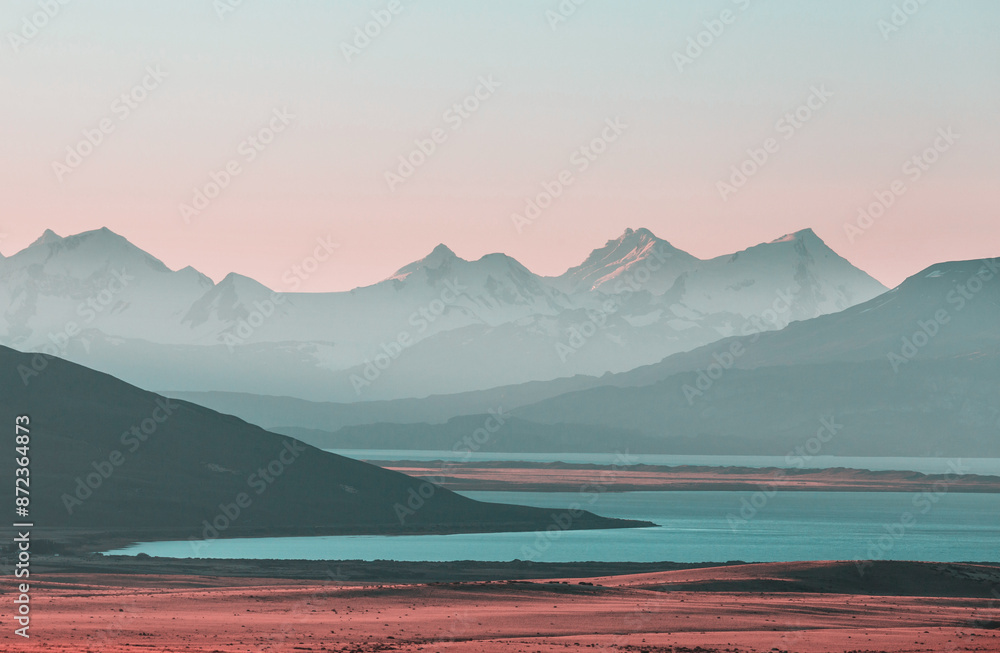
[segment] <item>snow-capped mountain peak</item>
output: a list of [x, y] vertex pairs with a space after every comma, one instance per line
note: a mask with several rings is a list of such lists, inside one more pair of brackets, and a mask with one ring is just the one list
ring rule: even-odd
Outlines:
[[814, 242], [816, 241], [823, 242], [821, 238], [810, 228], [807, 228], [788, 234], [773, 240], [765, 244], [777, 244], [791, 242]]
[[835, 252], [811, 229], [804, 229], [729, 255], [724, 255], [705, 261], [684, 280], [685, 290], [684, 303], [707, 315], [725, 309], [746, 317], [760, 314], [761, 308], [777, 300], [779, 291], [793, 298], [792, 306], [786, 308], [775, 323], [780, 327], [791, 321], [806, 319], [837, 311], [868, 300], [887, 291], [884, 286]]
[[435, 298], [446, 297], [451, 308], [463, 316], [460, 320], [491, 324], [501, 324], [537, 314], [551, 315], [568, 306], [568, 301], [564, 295], [512, 257], [502, 253], [487, 254], [474, 261], [461, 258], [444, 245], [439, 245], [427, 256], [400, 269], [388, 279], [372, 287], [353, 290], [352, 294], [364, 296], [385, 292], [389, 287], [397, 302], [416, 301], [420, 303], [434, 302]]
[[763, 266], [779, 264], [794, 264], [803, 259], [813, 260], [828, 259], [850, 267], [848, 262], [831, 249], [812, 229], [806, 228], [748, 248], [731, 255], [726, 255], [710, 259], [708, 263], [716, 264], [722, 261], [732, 263], [739, 260], [741, 265], [747, 265], [750, 261]]
[[50, 229], [46, 229], [41, 236], [28, 246], [31, 247], [39, 246], [61, 241], [63, 238]]
[[401, 281], [406, 279], [414, 273], [421, 270], [431, 270], [440, 271], [449, 267], [456, 261], [464, 261], [453, 252], [450, 248], [443, 244], [438, 244], [426, 257], [402, 267], [385, 281], [390, 281], [394, 280]]
[[571, 293], [598, 290], [609, 292], [621, 281], [629, 275], [645, 269], [642, 275], [650, 274], [655, 280], [647, 280], [645, 286], [650, 292], [661, 293], [670, 287], [678, 276], [695, 265], [699, 259], [673, 246], [667, 241], [656, 237], [650, 230], [643, 228], [635, 230], [629, 228], [618, 238], [607, 241], [604, 247], [594, 250], [581, 265], [571, 268], [567, 272], [553, 280], [561, 290]]
[[125, 238], [105, 227], [62, 238], [52, 230], [45, 230], [41, 237], [23, 250], [8, 258], [8, 263], [18, 266], [35, 264], [42, 268], [35, 271], [44, 275], [46, 271], [59, 274], [69, 273], [74, 276], [89, 276], [103, 270], [129, 268], [132, 273], [139, 273], [144, 269], [159, 273], [169, 273], [169, 268], [158, 259], [137, 247]]

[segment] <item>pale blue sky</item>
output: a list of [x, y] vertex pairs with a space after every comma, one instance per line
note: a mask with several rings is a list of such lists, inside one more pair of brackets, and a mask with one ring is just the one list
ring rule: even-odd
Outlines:
[[[233, 268], [277, 287], [282, 271], [308, 254], [316, 237], [329, 235], [342, 244], [337, 257], [310, 280], [309, 290], [342, 289], [379, 280], [443, 241], [468, 259], [503, 250], [540, 273], [557, 274], [627, 227], [643, 226], [700, 257], [728, 252], [808, 226], [836, 249], [889, 285], [937, 260], [1000, 254], [996, 199], [1000, 145], [1000, 4], [985, 0], [929, 1], [886, 41], [878, 27], [900, 1], [797, 2], [772, 0], [692, 2], [588, 0], [553, 31], [545, 15], [560, 2], [425, 0], [400, 3], [404, 8], [362, 53], [347, 63], [340, 46], [389, 2], [247, 1], [220, 20], [210, 0], [70, 2], [15, 54], [8, 35], [39, 9], [36, 1], [7, 0], [0, 9], [0, 175], [0, 251], [8, 255], [50, 227], [63, 234], [107, 225], [177, 267], [191, 264], [217, 279]], [[573, 151], [599, 134], [605, 118], [618, 116], [629, 125], [626, 132], [547, 212], [519, 234], [510, 217], [566, 166]], [[297, 118], [192, 224], [184, 224], [178, 208], [281, 106]], [[931, 145], [939, 128], [952, 126], [962, 137], [877, 223], [851, 243], [843, 225], [896, 177], [907, 159]], [[493, 76], [501, 86], [397, 192], [390, 193], [383, 174], [442, 122], [443, 111], [475, 90], [480, 76]], [[146, 66], [159, 64], [169, 77], [71, 174], [60, 183], [51, 168], [87, 130], [109, 115], [113, 100], [142, 80]], [[814, 85], [824, 85], [834, 95], [738, 193], [723, 202], [716, 184], [775, 132], [775, 122], [806, 100]], [[681, 73], [672, 56], [727, 8], [736, 19]]]

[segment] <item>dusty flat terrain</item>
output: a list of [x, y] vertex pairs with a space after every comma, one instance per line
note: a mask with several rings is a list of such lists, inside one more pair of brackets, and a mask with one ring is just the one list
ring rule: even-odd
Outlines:
[[[1000, 568], [993, 565], [878, 563], [863, 580], [852, 563], [811, 563], [742, 565], [557, 581], [481, 582], [440, 584], [375, 584], [217, 577], [52, 573], [34, 580], [32, 639], [23, 641], [6, 626], [0, 638], [0, 650], [59, 651], [115, 653], [142, 651], [423, 651], [544, 652], [589, 649], [612, 651], [840, 652], [845, 651], [1000, 651], [1000, 601], [988, 599], [1000, 581]], [[887, 590], [897, 585], [910, 596], [870, 595], [853, 592], [872, 583]], [[3, 579], [5, 595], [11, 590], [9, 579]]]
[[488, 462], [465, 463], [461, 462], [369, 461], [374, 464], [412, 476], [428, 479], [451, 490], [464, 491], [575, 491], [581, 488], [599, 486], [605, 491], [754, 491], [763, 487], [783, 491], [857, 491], [918, 492], [940, 490], [943, 483], [949, 492], [1000, 492], [1000, 477], [969, 474], [957, 475], [930, 475], [908, 471], [874, 471], [842, 468], [822, 469], [795, 469], [728, 467], [631, 465], [620, 466], [564, 463]]

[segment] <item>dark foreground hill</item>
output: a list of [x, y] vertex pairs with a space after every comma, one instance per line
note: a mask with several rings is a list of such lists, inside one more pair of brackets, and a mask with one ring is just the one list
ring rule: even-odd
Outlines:
[[12, 489], [15, 463], [14, 436], [16, 415], [30, 416], [30, 519], [39, 527], [105, 529], [119, 535], [156, 529], [177, 537], [335, 533], [389, 533], [533, 530], [552, 527], [580, 529], [642, 526], [647, 524], [602, 518], [582, 511], [556, 511], [473, 501], [420, 480], [326, 452], [191, 403], [166, 399], [92, 370], [62, 360], [21, 353], [0, 346], [0, 422], [8, 436], [10, 458], [0, 468], [0, 482]]

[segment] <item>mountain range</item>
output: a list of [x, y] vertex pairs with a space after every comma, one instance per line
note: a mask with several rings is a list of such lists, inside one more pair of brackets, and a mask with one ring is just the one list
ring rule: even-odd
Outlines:
[[115, 233], [102, 229], [65, 237], [47, 231], [26, 249], [0, 260], [0, 343], [22, 351], [46, 352], [113, 375], [140, 386], [178, 392], [235, 392], [344, 403], [426, 397], [532, 382], [624, 372], [735, 335], [768, 331], [854, 306], [881, 294], [887, 289], [829, 248], [809, 229], [729, 255], [701, 261], [642, 229], [627, 231], [557, 278], [538, 276], [505, 254], [491, 254], [474, 261], [465, 260], [443, 245], [376, 284], [340, 293], [275, 292], [250, 278], [233, 273], [217, 283], [190, 267], [175, 271]]
[[185, 397], [329, 448], [448, 448], [492, 409], [506, 411], [508, 428], [482, 445], [485, 451], [546, 451], [720, 454], [802, 455], [935, 456], [1000, 457], [1000, 259], [939, 263], [920, 272], [885, 294], [840, 312], [792, 323], [782, 330], [734, 336], [621, 373], [529, 383], [423, 399], [339, 404], [224, 393], [189, 393]]
[[826, 454], [1000, 456], [1000, 270], [1000, 258], [937, 264], [909, 278], [889, 293], [838, 313], [792, 324], [780, 331], [728, 339], [602, 381], [601, 386], [563, 394], [512, 411], [515, 416], [541, 424], [574, 423], [630, 430], [672, 441], [683, 449], [696, 441], [699, 452], [745, 451], [783, 453], [804, 445], [831, 422], [839, 426], [820, 444]]
[[[554, 451], [787, 454], [808, 446], [823, 454], [1000, 456], [1000, 329], [1000, 271], [995, 260], [944, 262], [917, 273], [889, 292], [832, 251], [809, 229], [731, 255], [702, 261], [641, 230], [628, 230], [559, 277], [540, 277], [502, 253], [467, 262], [442, 245], [377, 284], [343, 293], [276, 293], [251, 279], [232, 274], [217, 284], [191, 268], [175, 271], [107, 229], [63, 238], [48, 231], [32, 246], [0, 262], [0, 301], [4, 302], [0, 339], [24, 351], [48, 351], [148, 387], [171, 388], [169, 396], [194, 402], [323, 448], [447, 448], [496, 413], [504, 416], [505, 429], [482, 446], [501, 451]], [[36, 356], [18, 374], [27, 388], [43, 373], [49, 356]]]

